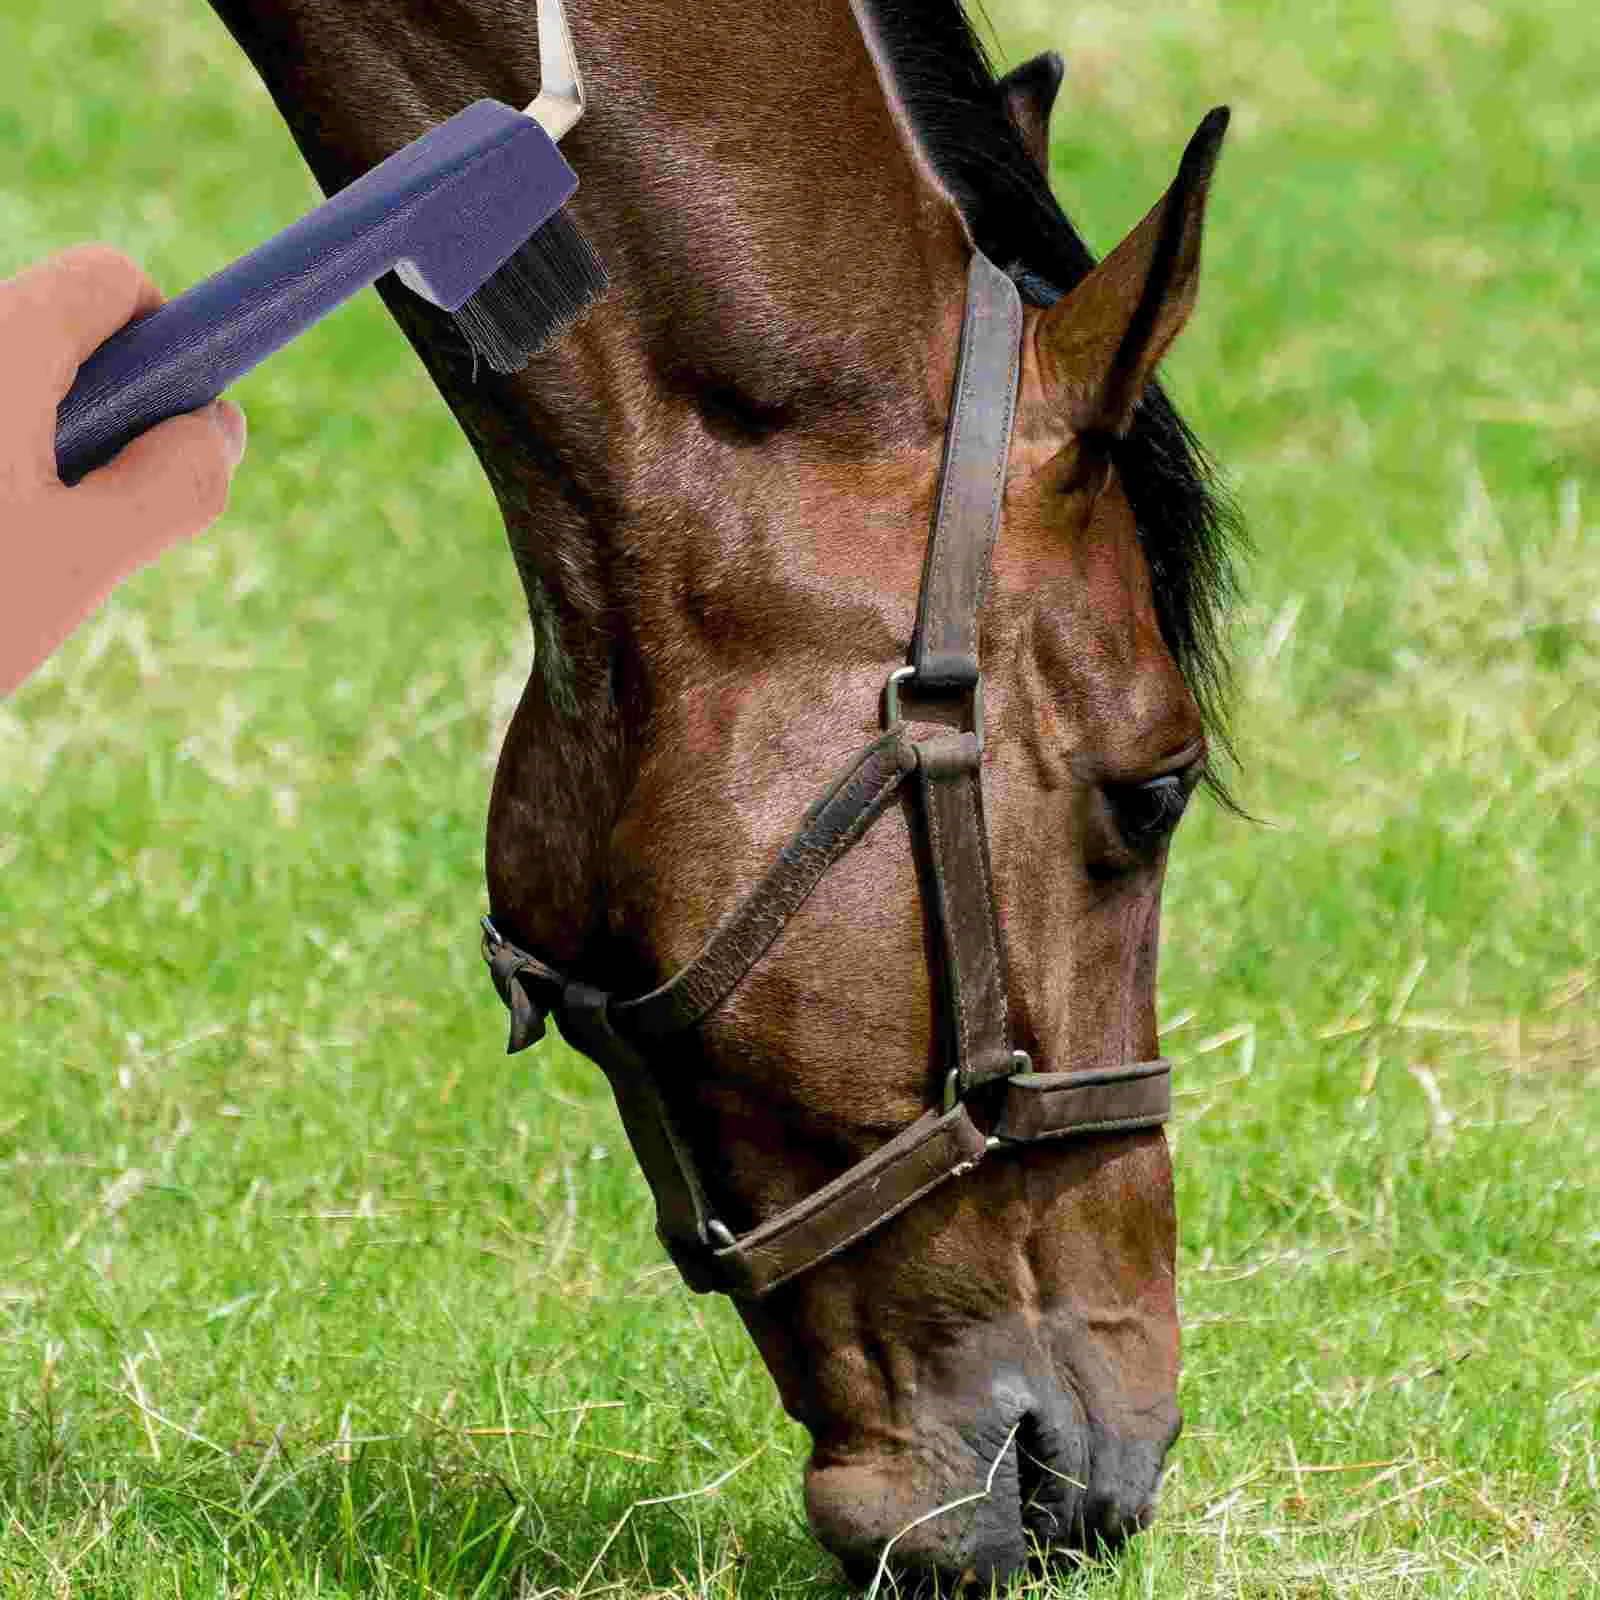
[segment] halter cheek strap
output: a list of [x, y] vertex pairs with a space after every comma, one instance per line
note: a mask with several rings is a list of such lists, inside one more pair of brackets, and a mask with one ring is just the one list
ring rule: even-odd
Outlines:
[[[570, 978], [509, 942], [484, 918], [483, 956], [512, 1018], [508, 1051], [519, 1051], [543, 1036], [545, 1016], [554, 1014], [566, 1039], [602, 1067], [613, 1089], [626, 1132], [657, 1202], [657, 1231], [691, 1289], [756, 1299], [832, 1257], [1002, 1146], [1157, 1127], [1170, 1115], [1170, 1065], [1163, 1060], [1075, 1074], [1035, 1074], [1025, 1052], [1010, 1048], [1005, 951], [992, 875], [982, 787], [983, 706], [977, 624], [999, 526], [1020, 362], [1021, 308], [1012, 280], [977, 252], [970, 269], [951, 416], [909, 664], [892, 672], [884, 689], [884, 730], [837, 775], [755, 889], [726, 917], [696, 956], [667, 983], [625, 1001]], [[946, 1072], [941, 1101], [879, 1149], [808, 1197], [737, 1237], [713, 1214], [694, 1159], [649, 1062], [654, 1047], [708, 1017], [754, 966], [831, 866], [857, 842], [907, 783], [919, 814], [925, 903], [935, 935], [939, 1015]], [[986, 1137], [964, 1103], [974, 1087], [1004, 1079], [1000, 1118]], [[914, 740], [900, 711], [908, 697], [946, 726], [939, 734]]]

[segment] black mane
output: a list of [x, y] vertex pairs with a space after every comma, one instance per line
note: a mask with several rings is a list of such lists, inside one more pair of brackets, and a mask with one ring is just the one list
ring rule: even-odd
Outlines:
[[[957, 0], [867, 0], [903, 101], [928, 158], [962, 209], [979, 248], [1013, 277], [1026, 300], [1049, 305], [1090, 271], [1096, 260], [1059, 206], [1004, 109], [987, 54]], [[1210, 460], [1157, 383], [1149, 386], [1129, 437], [1116, 448], [1116, 465], [1135, 514], [1152, 576], [1156, 608], [1165, 639], [1189, 683], [1215, 740], [1228, 750], [1227, 706], [1230, 674], [1223, 636], [1227, 609], [1237, 594], [1236, 559], [1244, 541], [1237, 511], [1214, 477]]]

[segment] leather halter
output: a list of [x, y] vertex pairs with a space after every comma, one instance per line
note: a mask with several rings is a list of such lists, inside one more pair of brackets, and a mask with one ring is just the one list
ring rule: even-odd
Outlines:
[[[980, 252], [973, 253], [941, 481], [908, 665], [891, 672], [884, 693], [884, 730], [838, 774], [751, 894], [724, 919], [697, 955], [668, 982], [643, 996], [622, 1000], [568, 977], [509, 942], [484, 918], [483, 955], [511, 1016], [509, 1054], [543, 1037], [545, 1015], [554, 1014], [564, 1037], [606, 1071], [631, 1143], [657, 1202], [659, 1235], [691, 1289], [755, 1299], [838, 1253], [941, 1184], [972, 1169], [990, 1152], [1012, 1144], [1156, 1127], [1170, 1115], [1170, 1064], [1162, 1060], [1078, 1073], [1034, 1074], [1027, 1055], [1009, 1045], [1006, 960], [991, 869], [981, 779], [983, 733], [977, 623], [1000, 519], [1020, 363], [1021, 303], [1015, 284]], [[927, 857], [924, 896], [939, 950], [939, 996], [946, 1070], [942, 1102], [826, 1186], [738, 1237], [715, 1217], [689, 1150], [648, 1059], [661, 1042], [702, 1022], [752, 969], [832, 864], [849, 851], [907, 783], [921, 812]], [[940, 707], [950, 727], [915, 740], [899, 713], [907, 694]], [[1001, 1112], [991, 1134], [983, 1134], [966, 1107], [971, 1090], [1003, 1079]]]

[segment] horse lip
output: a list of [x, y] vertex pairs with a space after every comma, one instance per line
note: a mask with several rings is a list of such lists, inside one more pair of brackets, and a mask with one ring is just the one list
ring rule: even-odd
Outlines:
[[[946, 1594], [1032, 1569], [1035, 1556], [1046, 1563], [1069, 1552], [1116, 1548], [1154, 1522], [1160, 1489], [1162, 1440], [1135, 1441], [1028, 1406], [998, 1441], [989, 1435], [975, 1451], [970, 1437], [965, 1446], [988, 1463], [974, 1488], [972, 1520], [961, 1537], [946, 1546], [899, 1542], [901, 1535], [934, 1517], [906, 1515], [906, 1527], [880, 1530], [876, 1545], [833, 1546], [847, 1580], [859, 1590], [869, 1589], [886, 1569], [903, 1595], [928, 1595], [941, 1583]], [[1006, 1397], [1015, 1402], [1026, 1390], [1016, 1383]], [[884, 1561], [886, 1536], [892, 1544]]]
[[[1032, 1567], [1030, 1557], [1070, 1559], [1070, 1552], [1118, 1546], [1154, 1521], [1165, 1455], [1182, 1422], [1175, 1404], [1165, 1418], [1153, 1408], [1110, 1420], [1097, 1414], [1068, 1373], [1004, 1361], [967, 1386], [965, 1422], [935, 1426], [918, 1442], [903, 1438], [898, 1449], [877, 1450], [846, 1438], [815, 1449], [807, 1476], [808, 1512], [819, 1540], [835, 1554], [851, 1584], [868, 1588], [884, 1566], [908, 1595], [940, 1581], [946, 1593], [972, 1573], [980, 1585]], [[906, 1476], [913, 1457], [923, 1468]]]

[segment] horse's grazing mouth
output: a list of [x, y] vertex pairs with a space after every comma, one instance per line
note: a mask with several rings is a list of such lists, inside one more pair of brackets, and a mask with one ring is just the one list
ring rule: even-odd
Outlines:
[[1028, 1563], [1064, 1551], [1093, 1554], [1115, 1549], [1155, 1518], [1164, 1456], [1178, 1428], [1175, 1417], [1166, 1433], [1137, 1440], [1092, 1426], [1082, 1401], [1069, 1390], [1003, 1369], [988, 1399], [979, 1431], [932, 1452], [942, 1474], [924, 1457], [889, 1452], [812, 1465], [807, 1480], [807, 1507], [816, 1533], [837, 1554], [852, 1581], [864, 1587], [886, 1568], [902, 1586], [919, 1575], [968, 1578], [984, 1585]]
[[[952, 0], [858, 0], [854, 7], [587, 0], [571, 16], [592, 110], [565, 147], [583, 185], [571, 209], [610, 267], [614, 289], [584, 327], [514, 380], [474, 374], [444, 320], [404, 295], [385, 295], [479, 452], [501, 503], [532, 613], [539, 658], [503, 748], [490, 809], [488, 879], [496, 933], [554, 978], [558, 1014], [619, 1083], [630, 1135], [672, 1133], [643, 1163], [656, 1188], [680, 1184], [662, 1225], [688, 1272], [722, 1273], [789, 1409], [816, 1441], [806, 1494], [817, 1535], [866, 1581], [887, 1549], [898, 1570], [988, 1579], [1043, 1548], [1111, 1543], [1147, 1523], [1177, 1419], [1176, 1235], [1153, 1006], [1160, 889], [1169, 835], [1205, 768], [1212, 609], [1227, 566], [1189, 445], [1151, 376], [1192, 306], [1214, 123], [1163, 203], [1094, 271], [1035, 166], [1058, 75], [1035, 68], [995, 85]], [[524, 104], [538, 75], [532, 36], [505, 38], [502, 6], [329, 6], [325, 0], [213, 0], [262, 72], [324, 185], [333, 188], [478, 94]], [[682, 1031], [624, 1040], [645, 1063], [625, 1082], [604, 1033], [626, 1029], [602, 994], [643, 995], [679, 972], [768, 870], [829, 777], [881, 734], [885, 680], [908, 665], [897, 694], [908, 772], [726, 992]], [[993, 564], [957, 542], [976, 638], [969, 652], [919, 651], [928, 530], [934, 523], [975, 249], [1021, 286], [1008, 463], [992, 468]], [[922, 1187], [915, 1154], [893, 1169], [907, 1204], [872, 1208], [873, 1154], [920, 1125], [938, 1150]], [[850, 1173], [860, 1221], [813, 1229], [810, 1254], [763, 1244], [785, 1217], [800, 1227]]]

